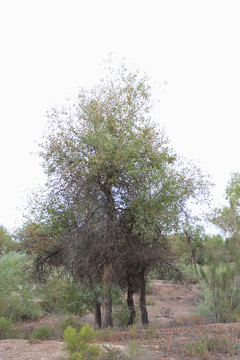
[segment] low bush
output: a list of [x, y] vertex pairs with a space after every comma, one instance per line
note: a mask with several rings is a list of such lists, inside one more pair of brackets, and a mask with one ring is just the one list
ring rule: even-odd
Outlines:
[[26, 270], [29, 264], [29, 258], [24, 254], [13, 252], [0, 256], [0, 316], [10, 317], [13, 321], [23, 319], [35, 319], [41, 316], [43, 313], [39, 305], [36, 300], [37, 299], [36, 288], [28, 277], [28, 273]]
[[89, 326], [89, 324], [87, 324], [81, 328], [78, 333], [72, 326], [68, 326], [64, 332], [65, 348], [70, 354], [70, 359], [73, 360], [86, 360], [84, 359], [93, 360], [98, 359], [100, 354], [100, 347], [95, 344], [89, 344], [95, 337], [95, 333], [94, 329]]
[[69, 317], [68, 317], [63, 321], [62, 322], [60, 326], [60, 329], [62, 333], [63, 334], [65, 330], [68, 326], [70, 326], [76, 330], [78, 333], [79, 331], [83, 326], [82, 322], [78, 319], [74, 318], [71, 316]]
[[12, 324], [12, 320], [9, 318], [4, 317], [0, 317], [0, 340], [6, 339], [11, 337], [13, 332]]
[[233, 343], [233, 342], [226, 337], [205, 337], [194, 343], [190, 343], [186, 344], [185, 349], [185, 354], [188, 356], [196, 356], [199, 358], [204, 359], [208, 359], [209, 357], [209, 353], [212, 352], [225, 353], [223, 354], [229, 355], [238, 354], [238, 348]]
[[30, 338], [30, 342], [32, 342], [36, 340], [42, 340], [40, 341], [49, 340], [53, 337], [53, 329], [52, 329], [48, 327], [36, 327], [38, 328], [34, 329]]

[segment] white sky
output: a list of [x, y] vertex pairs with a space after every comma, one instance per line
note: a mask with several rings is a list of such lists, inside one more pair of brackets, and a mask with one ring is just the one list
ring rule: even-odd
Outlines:
[[240, 89], [240, 61], [239, 40], [240, 34], [239, 1], [203, 0], [141, 0], [77, 0], [40, 0], [5, 0], [0, 3], [0, 29], [1, 45], [0, 66], [0, 136], [1, 171], [0, 200], [0, 223], [10, 229], [21, 223], [21, 207], [25, 196], [30, 189], [43, 182], [43, 176], [38, 157], [29, 153], [38, 150], [35, 141], [40, 141], [45, 120], [44, 113], [55, 104], [61, 104], [79, 85], [87, 86], [99, 79], [101, 58], [106, 58], [110, 51], [116, 59], [124, 57], [147, 73], [157, 83], [168, 82], [159, 93], [160, 101], [157, 120], [164, 126], [173, 146], [178, 153], [192, 158], [211, 174], [216, 187], [213, 194], [216, 203], [220, 203], [231, 171], [240, 171], [239, 150]]

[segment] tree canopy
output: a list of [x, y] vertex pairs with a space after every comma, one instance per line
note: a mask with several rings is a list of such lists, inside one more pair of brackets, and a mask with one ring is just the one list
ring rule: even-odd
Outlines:
[[[113, 283], [122, 277], [123, 268], [130, 277], [137, 274], [143, 279], [139, 282], [145, 287], [144, 277], [147, 269], [168, 258], [164, 235], [169, 233], [178, 226], [181, 215], [191, 199], [197, 201], [208, 192], [209, 183], [198, 168], [179, 159], [169, 145], [167, 137], [152, 122], [150, 117], [151, 103], [151, 89], [148, 78], [133, 70], [129, 70], [124, 63], [116, 70], [110, 67], [106, 76], [100, 83], [89, 91], [84, 89], [80, 90], [76, 99], [61, 108], [54, 108], [48, 114], [48, 128], [41, 146], [40, 155], [43, 160], [43, 166], [48, 178], [45, 190], [32, 208], [33, 214], [25, 228], [25, 236], [32, 251], [38, 254], [42, 260], [56, 265], [58, 262], [71, 272], [79, 280], [87, 277], [94, 280], [98, 279], [103, 286], [103, 326], [112, 326], [111, 291]], [[144, 288], [142, 288], [143, 306], [144, 313]], [[147, 317], [142, 316], [143, 322], [148, 322]], [[58, 261], [52, 260], [58, 256]]]

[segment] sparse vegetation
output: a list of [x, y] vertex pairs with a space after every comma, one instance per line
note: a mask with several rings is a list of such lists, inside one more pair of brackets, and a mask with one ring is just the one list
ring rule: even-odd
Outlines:
[[11, 338], [13, 332], [12, 321], [10, 318], [2, 317], [0, 317], [0, 340], [4, 339]]
[[38, 327], [34, 329], [29, 340], [29, 342], [34, 342], [35, 340], [39, 340], [43, 341], [46, 340], [50, 340], [53, 336], [54, 332], [53, 329], [45, 326], [41, 326], [43, 327]]
[[[173, 351], [174, 344], [167, 331], [174, 326], [176, 332], [184, 331], [188, 340], [179, 350], [182, 354], [207, 360], [210, 354], [239, 354], [239, 327], [235, 326], [238, 335], [230, 332], [230, 336], [200, 336], [197, 332], [204, 333], [206, 323], [222, 324], [239, 321], [240, 314], [240, 173], [232, 174], [225, 193], [227, 205], [211, 210], [206, 219], [221, 231], [221, 235], [210, 235], [206, 233], [203, 221], [192, 214], [192, 204], [208, 201], [211, 184], [199, 168], [179, 157], [169, 145], [165, 133], [157, 128], [148, 115], [151, 105], [151, 89], [148, 78], [137, 71], [128, 70], [124, 62], [116, 71], [108, 62], [108, 76], [90, 91], [82, 89], [73, 104], [61, 109], [57, 108], [48, 113], [49, 125], [42, 142], [40, 154], [47, 177], [46, 188], [33, 196], [30, 200], [26, 223], [15, 234], [17, 241], [0, 225], [0, 340], [16, 336], [15, 325], [21, 328], [21, 323], [37, 320], [47, 314], [68, 316], [56, 329], [44, 324], [35, 328], [31, 325], [25, 335], [33, 342], [63, 336], [71, 360], [148, 359], [150, 343], [157, 355]], [[188, 306], [198, 310], [199, 314], [176, 317], [177, 307], [172, 301], [183, 301], [194, 284], [198, 285], [201, 300], [189, 302]], [[171, 281], [165, 293], [156, 295], [154, 276], [162, 281]], [[125, 347], [124, 352], [99, 343], [116, 341], [119, 335]], [[175, 297], [174, 283], [190, 286], [180, 297]], [[94, 314], [96, 332], [89, 324], [82, 321], [82, 317]], [[149, 312], [157, 310], [153, 322], [149, 323]], [[165, 325], [164, 342], [160, 342]]]

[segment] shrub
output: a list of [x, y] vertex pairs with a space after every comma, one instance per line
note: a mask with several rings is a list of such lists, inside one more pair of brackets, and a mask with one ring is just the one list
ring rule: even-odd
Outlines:
[[119, 349], [116, 349], [111, 347], [103, 346], [104, 350], [105, 351], [102, 351], [99, 357], [99, 360], [129, 360], [126, 354], [122, 353]]
[[119, 327], [122, 328], [127, 327], [127, 325], [129, 318], [129, 309], [126, 303], [122, 303], [113, 307], [113, 319], [114, 325]]
[[185, 354], [189, 356], [194, 356], [194, 355], [199, 357], [202, 359], [208, 359], [209, 357], [209, 352], [218, 352], [231, 355], [235, 353], [236, 353], [236, 347], [228, 338], [224, 337], [205, 337], [194, 343], [190, 343], [186, 344], [185, 349]]
[[51, 313], [64, 314], [72, 314], [77, 315], [81, 317], [85, 315], [93, 309], [95, 292], [93, 296], [93, 292], [100, 290], [96, 287], [91, 288], [88, 284], [82, 285], [74, 284], [69, 278], [53, 276], [48, 279], [46, 283], [42, 284], [39, 288], [39, 294], [41, 307], [46, 311]]
[[79, 331], [82, 327], [83, 326], [81, 321], [70, 316], [71, 317], [66, 318], [61, 324], [60, 326], [60, 330], [61, 330], [63, 334], [65, 330], [68, 326], [70, 326], [76, 330], [78, 333]]
[[138, 325], [134, 324], [128, 327], [129, 331], [129, 335], [131, 339], [134, 339], [136, 336], [137, 330], [137, 326]]
[[165, 317], [171, 317], [169, 316], [173, 313], [172, 312], [171, 308], [167, 307], [164, 307], [164, 305], [160, 310], [162, 316]]
[[146, 351], [141, 344], [137, 341], [130, 341], [127, 345], [127, 359], [130, 360], [137, 360], [144, 359], [146, 356]]
[[156, 327], [151, 326], [150, 328], [149, 326], [149, 328], [145, 330], [145, 339], [150, 339], [157, 338], [159, 337], [158, 332]]
[[51, 339], [53, 335], [53, 330], [47, 327], [37, 327], [32, 333], [30, 340], [31, 342], [35, 340], [40, 340], [42, 341]]
[[207, 317], [211, 320], [211, 319], [218, 322], [223, 322], [236, 321], [240, 305], [240, 290], [237, 285], [238, 280], [239, 280], [237, 272], [234, 266], [221, 264], [220, 265], [214, 264], [202, 270], [201, 269], [202, 281], [201, 287], [203, 300], [202, 301], [199, 308], [200, 315]]
[[113, 336], [114, 332], [112, 328], [110, 327], [102, 329], [101, 329], [95, 332], [96, 338], [100, 341], [107, 341], [111, 340], [111, 339]]
[[36, 302], [36, 293], [34, 285], [29, 281], [28, 274], [26, 270], [30, 259], [24, 254], [13, 252], [0, 256], [0, 316], [10, 317], [13, 321], [25, 318], [35, 319], [41, 316], [42, 312], [40, 306]]
[[0, 317], [0, 340], [6, 339], [10, 337], [11, 337], [13, 329], [12, 328], [12, 320], [9, 318], [4, 317]]
[[93, 360], [98, 358], [100, 354], [100, 347], [94, 344], [89, 344], [95, 337], [95, 333], [94, 329], [89, 326], [89, 324], [84, 325], [78, 332], [69, 325], [64, 332], [64, 339], [66, 343], [65, 348], [70, 354], [70, 360], [83, 360], [87, 359], [89, 360]]

